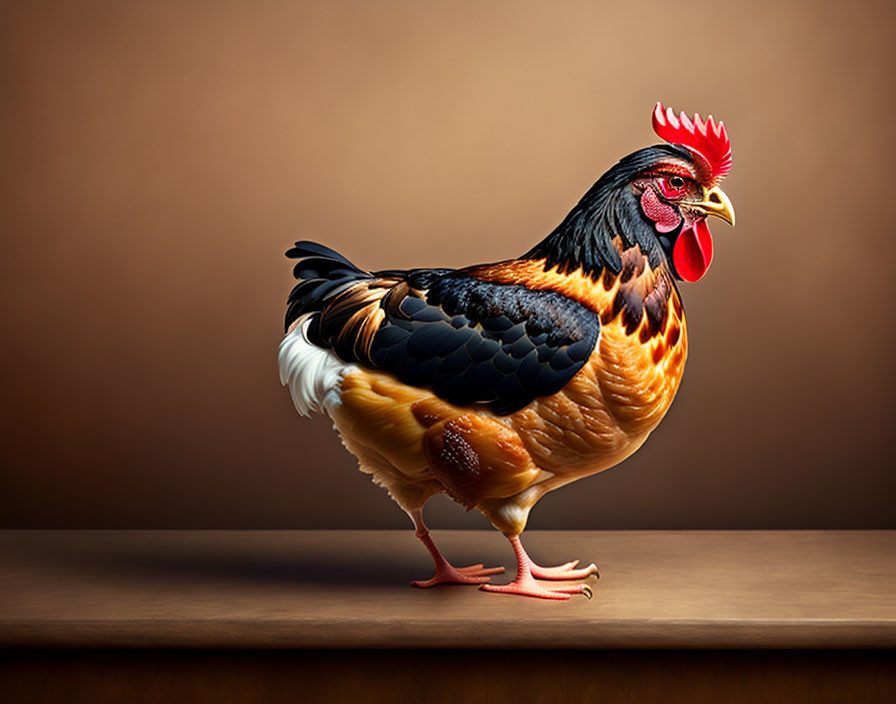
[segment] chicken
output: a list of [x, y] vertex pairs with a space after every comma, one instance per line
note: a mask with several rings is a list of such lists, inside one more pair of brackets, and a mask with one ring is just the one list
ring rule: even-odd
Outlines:
[[[287, 299], [286, 334], [279, 351], [280, 375], [300, 413], [325, 412], [360, 465], [409, 515], [436, 565], [433, 578], [413, 583], [422, 588], [444, 583], [477, 584], [487, 591], [563, 600], [591, 590], [582, 580], [598, 572], [594, 564], [581, 568], [576, 561], [544, 568], [531, 561], [520, 541], [530, 510], [545, 493], [614, 466], [636, 451], [664, 417], [679, 387], [687, 354], [687, 327], [676, 280], [697, 281], [708, 271], [714, 249], [706, 218], [714, 215], [734, 225], [734, 208], [717, 183], [731, 170], [731, 146], [723, 123], [675, 113], [658, 102], [653, 114], [654, 131], [667, 142], [636, 151], [618, 162], [598, 180], [554, 231], [520, 258], [462, 268], [363, 271], [335, 251], [314, 242], [300, 241], [286, 255], [298, 260], [293, 273], [299, 281]], [[508, 584], [493, 584], [490, 577], [504, 568], [454, 567], [438, 550], [422, 518], [425, 503], [442, 491], [466, 508], [481, 511], [511, 542], [517, 561], [517, 578]]]

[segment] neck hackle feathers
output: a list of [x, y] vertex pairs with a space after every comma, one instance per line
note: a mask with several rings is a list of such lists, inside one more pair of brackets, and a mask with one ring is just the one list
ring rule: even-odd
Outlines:
[[[641, 149], [623, 158], [599, 179], [559, 225], [543, 240], [524, 255], [524, 259], [545, 259], [545, 269], [557, 266], [562, 274], [581, 268], [585, 274], [594, 278], [606, 271], [616, 275], [622, 271], [621, 251], [637, 245], [653, 267], [659, 266], [663, 258], [663, 249], [652, 221], [646, 217], [630, 184], [658, 164], [670, 165], [682, 160], [689, 163], [701, 185], [712, 188], [730, 171], [732, 160], [730, 143], [724, 123], [715, 121], [711, 116], [705, 120], [697, 113], [692, 119], [682, 112], [678, 115], [658, 102], [653, 112], [653, 128], [666, 143]], [[704, 273], [711, 253], [703, 258], [700, 275]], [[686, 280], [696, 280], [700, 276], [694, 273]]]

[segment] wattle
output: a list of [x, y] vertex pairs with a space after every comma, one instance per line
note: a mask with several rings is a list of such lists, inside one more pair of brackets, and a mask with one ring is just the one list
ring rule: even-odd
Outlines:
[[689, 227], [682, 230], [675, 242], [672, 253], [673, 261], [676, 271], [683, 280], [690, 282], [695, 282], [702, 278], [710, 266], [713, 254], [713, 243], [710, 231], [705, 219], [701, 219]]

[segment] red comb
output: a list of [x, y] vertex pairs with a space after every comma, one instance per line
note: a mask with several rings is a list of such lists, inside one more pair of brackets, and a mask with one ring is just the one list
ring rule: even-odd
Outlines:
[[653, 128], [657, 135], [670, 143], [683, 145], [701, 158], [703, 167], [708, 174], [708, 179], [713, 185], [721, 180], [731, 169], [732, 160], [730, 143], [724, 123], [719, 121], [717, 125], [711, 115], [705, 122], [697, 113], [692, 120], [682, 111], [677, 118], [672, 108], [664, 108], [661, 102], [657, 102], [653, 115]]

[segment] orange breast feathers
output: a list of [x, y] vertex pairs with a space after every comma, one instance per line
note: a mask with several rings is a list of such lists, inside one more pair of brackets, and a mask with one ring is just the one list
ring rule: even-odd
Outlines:
[[489, 281], [520, 284], [534, 290], [553, 290], [577, 301], [599, 315], [601, 322], [600, 341], [589, 362], [563, 392], [575, 398], [575, 402], [587, 405], [595, 386], [599, 389], [601, 403], [627, 433], [637, 435], [653, 430], [668, 410], [680, 385], [687, 353], [686, 321], [680, 298], [672, 277], [663, 265], [651, 269], [645, 256], [636, 247], [622, 252], [623, 269], [617, 276], [605, 271], [596, 281], [580, 269], [570, 273], [561, 273], [555, 268], [544, 270], [544, 260], [515, 260], [468, 269], [473, 276]]

